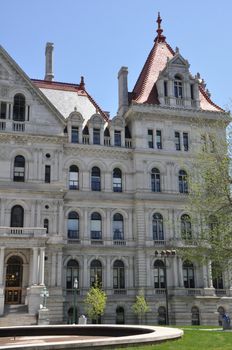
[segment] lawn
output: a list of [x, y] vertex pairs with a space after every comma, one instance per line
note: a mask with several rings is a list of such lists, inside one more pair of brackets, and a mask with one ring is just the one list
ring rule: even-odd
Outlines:
[[[164, 343], [160, 344], [147, 346], [143, 346], [127, 347], [126, 350], [189, 350], [232, 350], [232, 332], [222, 331], [217, 328], [213, 329], [213, 327], [199, 327], [187, 326], [183, 327], [179, 326], [179, 328], [184, 330], [184, 335], [182, 339], [172, 341], [168, 341]], [[212, 329], [211, 331], [206, 329]]]

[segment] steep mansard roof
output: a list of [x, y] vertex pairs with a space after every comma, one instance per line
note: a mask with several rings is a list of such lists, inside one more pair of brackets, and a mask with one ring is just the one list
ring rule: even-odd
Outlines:
[[[140, 74], [136, 83], [130, 95], [130, 101], [135, 101], [133, 102], [140, 103], [159, 104], [159, 102], [156, 84], [158, 78], [160, 73], [164, 70], [167, 64], [167, 59], [171, 60], [175, 55], [175, 51], [171, 47], [166, 41], [166, 37], [162, 34], [161, 23], [162, 19], [160, 18], [160, 14], [158, 14], [157, 24], [158, 23], [157, 35], [154, 41], [154, 44], [149, 54]], [[223, 109], [216, 105], [210, 98], [204, 88], [203, 85], [199, 85], [200, 106], [202, 110], [217, 111], [223, 111]]]
[[110, 120], [108, 116], [99, 106], [87, 91], [86, 91], [83, 77], [82, 76], [80, 84], [75, 84], [59, 82], [52, 81], [31, 79], [31, 80], [40, 90], [46, 96], [66, 119], [75, 109], [77, 106], [77, 111], [81, 113], [87, 119], [91, 118], [91, 116], [97, 112], [97, 113], [101, 114], [106, 121]]

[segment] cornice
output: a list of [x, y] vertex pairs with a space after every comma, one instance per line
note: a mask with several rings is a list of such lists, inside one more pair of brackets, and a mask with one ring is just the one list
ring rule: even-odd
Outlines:
[[190, 120], [193, 118], [199, 118], [215, 120], [225, 120], [225, 122], [231, 122], [230, 113], [221, 111], [222, 112], [212, 111], [208, 111], [200, 109], [196, 109], [180, 107], [163, 106], [151, 104], [140, 104], [133, 102], [124, 115], [125, 119], [130, 119], [133, 114], [138, 113], [143, 114], [143, 117], [153, 114], [161, 117], [163, 116], [171, 118], [175, 117], [176, 118], [187, 118]]
[[8, 143], [13, 141], [14, 142], [20, 144], [27, 144], [31, 142], [32, 144], [40, 143], [65, 144], [63, 143], [67, 141], [67, 136], [54, 136], [46, 135], [26, 134], [27, 133], [18, 134], [2, 132], [0, 134], [0, 139], [1, 143]]

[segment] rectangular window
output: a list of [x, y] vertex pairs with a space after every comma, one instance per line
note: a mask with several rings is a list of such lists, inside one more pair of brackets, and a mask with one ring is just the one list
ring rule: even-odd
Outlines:
[[180, 151], [181, 149], [180, 137], [180, 133], [179, 132], [175, 132], [175, 144], [176, 150]]
[[153, 130], [149, 129], [148, 132], [148, 146], [149, 148], [153, 148], [154, 147], [153, 138]]
[[121, 147], [121, 131], [119, 130], [115, 130], [114, 133], [114, 145], [120, 147]]
[[164, 96], [167, 97], [168, 95], [168, 90], [167, 81], [164, 81]]
[[28, 106], [27, 109], [27, 119], [29, 122], [30, 118], [30, 106]]
[[93, 130], [93, 144], [101, 145], [100, 144], [100, 130], [101, 129], [95, 128]]
[[157, 149], [162, 149], [162, 139], [161, 130], [156, 130], [156, 145]]
[[80, 128], [76, 127], [73, 126], [71, 130], [71, 142], [74, 143], [79, 143], [79, 129]]
[[45, 183], [50, 183], [51, 181], [51, 166], [49, 165], [45, 165]]
[[191, 83], [190, 88], [191, 99], [194, 100], [194, 85], [192, 84]]
[[7, 108], [7, 104], [5, 102], [1, 102], [0, 107], [0, 118], [2, 119], [6, 119]]
[[189, 134], [184, 132], [183, 135], [183, 141], [184, 151], [188, 151], [189, 147], [188, 135]]

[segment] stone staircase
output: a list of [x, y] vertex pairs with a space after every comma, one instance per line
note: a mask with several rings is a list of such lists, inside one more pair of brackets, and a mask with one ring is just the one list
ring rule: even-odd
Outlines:
[[36, 325], [37, 323], [37, 319], [35, 315], [29, 315], [28, 313], [28, 309], [26, 305], [6, 305], [5, 304], [4, 315], [0, 317], [0, 327], [20, 326], [29, 325]]

